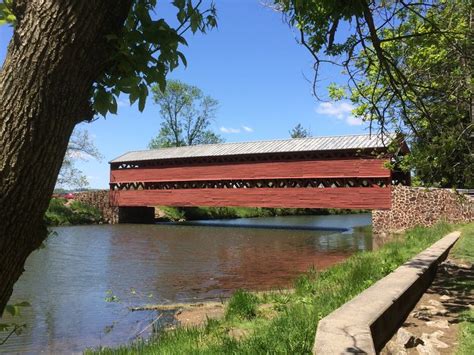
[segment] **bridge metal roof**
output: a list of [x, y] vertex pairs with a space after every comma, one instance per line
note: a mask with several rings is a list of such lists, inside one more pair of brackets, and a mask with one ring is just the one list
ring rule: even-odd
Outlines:
[[338, 150], [359, 150], [382, 149], [387, 147], [396, 137], [395, 133], [382, 136], [373, 134], [367, 135], [355, 135], [301, 138], [280, 140], [274, 140], [231, 143], [211, 144], [166, 148], [128, 152], [110, 161], [110, 163], [122, 163], [154, 160], [175, 159], [201, 157], [226, 156], [260, 154], [303, 152], [325, 151]]

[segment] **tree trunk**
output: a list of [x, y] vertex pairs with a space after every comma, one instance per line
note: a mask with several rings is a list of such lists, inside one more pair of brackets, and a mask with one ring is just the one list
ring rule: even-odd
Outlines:
[[12, 294], [13, 286], [23, 271], [25, 262], [30, 253], [39, 247], [47, 235], [43, 220], [67, 146], [68, 141], [74, 127], [79, 122], [92, 119], [93, 113], [90, 103], [93, 82], [98, 79], [106, 67], [110, 52], [106, 52], [107, 44], [104, 35], [120, 32], [130, 8], [132, 0], [16, 0], [13, 4], [17, 22], [0, 75], [0, 280], [0, 316]]

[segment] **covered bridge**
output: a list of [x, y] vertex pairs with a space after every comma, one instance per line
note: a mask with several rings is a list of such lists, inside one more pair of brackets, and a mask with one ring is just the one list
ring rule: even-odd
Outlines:
[[387, 146], [394, 145], [398, 154], [409, 152], [405, 142], [394, 135], [352, 135], [347, 136], [319, 137], [279, 140], [202, 145], [129, 152], [111, 161], [110, 187], [112, 204], [140, 215], [147, 213], [151, 215], [150, 207], [162, 205], [169, 206], [229, 206], [307, 208], [382, 209], [388, 209], [391, 205], [391, 184], [409, 184], [409, 175], [390, 170], [385, 164], [393, 157]]

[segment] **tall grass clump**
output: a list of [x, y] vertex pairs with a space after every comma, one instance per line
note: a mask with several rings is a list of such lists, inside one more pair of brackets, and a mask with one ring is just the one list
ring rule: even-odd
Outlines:
[[230, 299], [227, 305], [225, 317], [227, 320], [236, 319], [250, 320], [256, 317], [257, 311], [257, 307], [259, 303], [258, 297], [254, 294], [248, 292], [244, 290], [238, 289], [233, 295]]

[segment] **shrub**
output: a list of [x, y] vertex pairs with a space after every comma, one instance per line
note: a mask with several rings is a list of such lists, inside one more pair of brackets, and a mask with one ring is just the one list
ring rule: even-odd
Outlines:
[[98, 223], [102, 220], [101, 212], [96, 208], [78, 201], [73, 201], [68, 205], [66, 199], [60, 198], [52, 198], [45, 216], [45, 221], [47, 225], [51, 226]]
[[96, 208], [87, 204], [83, 203], [79, 201], [72, 201], [69, 207], [72, 212], [70, 220], [70, 224], [82, 224], [99, 223], [102, 218], [100, 211]]

